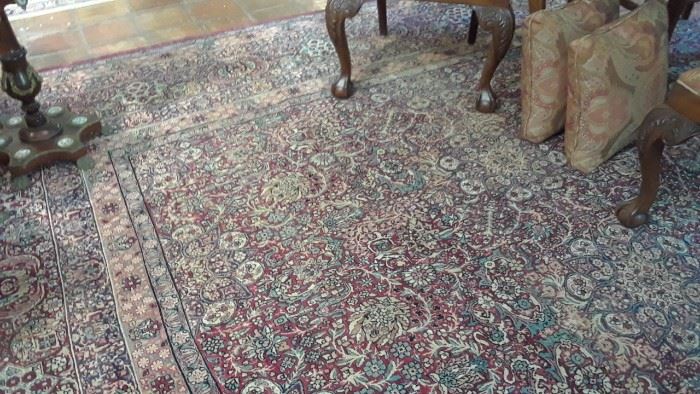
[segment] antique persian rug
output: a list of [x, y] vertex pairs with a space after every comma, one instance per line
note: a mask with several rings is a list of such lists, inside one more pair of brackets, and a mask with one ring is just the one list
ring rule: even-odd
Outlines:
[[[44, 104], [68, 103], [75, 111], [96, 110], [104, 121], [105, 135], [94, 142], [91, 169], [64, 163], [31, 175], [26, 190], [14, 190], [6, 173], [0, 183], [0, 393], [125, 393], [690, 393], [700, 391], [700, 179], [699, 140], [667, 150], [663, 184], [649, 225], [633, 231], [620, 227], [614, 215], [615, 204], [636, 194], [639, 177], [636, 149], [625, 150], [588, 176], [567, 167], [560, 136], [538, 146], [519, 140], [519, 51], [517, 39], [494, 80], [502, 104], [495, 114], [476, 113], [474, 91], [489, 38], [483, 33], [473, 47], [466, 44], [468, 8], [412, 2], [391, 4], [388, 38], [377, 35], [376, 9], [369, 5], [348, 24], [357, 92], [349, 101], [330, 98], [329, 81], [338, 68], [321, 13], [45, 73]], [[672, 73], [700, 65], [700, 24], [697, 18], [680, 24], [672, 43]], [[0, 111], [17, 112], [16, 103], [2, 99]]]

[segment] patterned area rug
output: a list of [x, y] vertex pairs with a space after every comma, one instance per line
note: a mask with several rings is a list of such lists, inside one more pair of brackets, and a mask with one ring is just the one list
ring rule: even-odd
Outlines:
[[[474, 91], [488, 40], [483, 34], [472, 48], [465, 44], [469, 12], [465, 7], [396, 2], [389, 14], [390, 36], [376, 35], [376, 10], [369, 5], [348, 26], [356, 69], [357, 94], [343, 102], [330, 98], [327, 85], [338, 67], [319, 14], [47, 73], [43, 102], [66, 100], [74, 110], [96, 109], [103, 118], [108, 134], [96, 141], [91, 170], [64, 164], [34, 174], [26, 191], [13, 191], [5, 173], [0, 192], [0, 392], [177, 393], [606, 393], [697, 392], [700, 388], [700, 183], [699, 140], [668, 150], [664, 182], [649, 225], [633, 232], [620, 226], [613, 215], [615, 204], [635, 194], [638, 181], [636, 149], [625, 150], [587, 177], [566, 166], [561, 136], [539, 146], [519, 140], [519, 49], [516, 42], [497, 74], [495, 89], [502, 99], [499, 111], [488, 116], [474, 111]], [[699, 65], [700, 25], [696, 19], [680, 24], [673, 45], [673, 72]], [[16, 103], [3, 100], [0, 110], [16, 112]]]

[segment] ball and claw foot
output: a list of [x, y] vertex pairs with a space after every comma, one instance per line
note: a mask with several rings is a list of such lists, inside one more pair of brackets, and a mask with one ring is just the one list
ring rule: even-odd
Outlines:
[[491, 89], [484, 89], [480, 91], [477, 101], [476, 107], [479, 112], [486, 113], [491, 113], [495, 112], [497, 105], [495, 97]]
[[638, 227], [647, 223], [649, 217], [648, 212], [644, 212], [640, 210], [636, 203], [636, 199], [634, 199], [623, 203], [618, 206], [616, 210], [616, 216], [623, 226], [630, 228], [634, 228]]
[[336, 81], [336, 82], [332, 84], [331, 88], [331, 92], [334, 97], [341, 99], [347, 99], [352, 95], [354, 91], [353, 84], [349, 76], [340, 76]]

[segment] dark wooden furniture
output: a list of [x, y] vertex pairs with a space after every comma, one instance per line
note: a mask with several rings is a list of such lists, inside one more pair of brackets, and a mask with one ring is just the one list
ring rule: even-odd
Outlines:
[[[510, 46], [514, 31], [514, 15], [511, 7], [510, 0], [430, 0], [445, 3], [465, 4], [476, 6], [472, 12], [468, 38], [468, 43], [473, 44], [476, 38], [477, 30], [479, 26], [491, 33], [492, 40], [477, 89], [479, 94], [476, 106], [480, 112], [493, 112], [496, 107], [496, 101], [490, 83], [496, 69]], [[358, 13], [364, 1], [360, 0], [328, 0], [325, 11], [326, 23], [329, 35], [334, 46], [340, 62], [340, 75], [331, 87], [332, 94], [338, 98], [348, 98], [352, 93], [353, 89], [351, 77], [351, 61], [345, 29], [345, 21]], [[379, 30], [381, 35], [387, 35], [386, 0], [377, 0], [379, 23]], [[529, 8], [531, 12], [544, 8], [546, 0], [529, 0]]]
[[26, 49], [19, 45], [11, 25], [4, 10], [5, 5], [15, 2], [12, 0], [0, 0], [0, 61], [2, 65], [2, 76], [0, 86], [9, 96], [21, 102], [24, 116], [0, 116], [0, 165], [8, 166], [12, 177], [26, 174], [55, 161], [62, 160], [76, 161], [87, 153], [85, 142], [99, 134], [101, 130], [100, 120], [93, 115], [82, 116], [73, 113], [66, 107], [56, 106], [50, 107], [46, 112], [40, 111], [40, 104], [34, 99], [41, 91], [42, 79], [26, 60]]
[[679, 19], [688, 19], [692, 11], [694, 4], [700, 0], [668, 0], [668, 6], [667, 4], [669, 19], [669, 38], [671, 36]]
[[[700, 92], [680, 82], [676, 82], [671, 88], [665, 103], [653, 109], [645, 118], [638, 130], [638, 146], [642, 177], [639, 195], [635, 198], [618, 206], [616, 213], [618, 218], [625, 227], [637, 227], [647, 222], [649, 209], [656, 197], [660, 182], [661, 162], [662, 153], [665, 145], [676, 145], [685, 141], [694, 135], [700, 134]], [[696, 72], [696, 78], [700, 80], [700, 68], [690, 72]]]

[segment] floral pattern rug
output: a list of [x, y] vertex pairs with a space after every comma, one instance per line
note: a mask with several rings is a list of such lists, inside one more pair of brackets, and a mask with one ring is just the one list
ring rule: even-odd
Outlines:
[[[614, 215], [615, 204], [636, 194], [639, 177], [635, 148], [624, 150], [589, 176], [567, 167], [560, 136], [538, 146], [519, 140], [519, 45], [516, 41], [497, 74], [494, 86], [502, 101], [496, 114], [476, 113], [474, 91], [489, 37], [482, 33], [474, 46], [465, 45], [469, 13], [466, 7], [411, 2], [391, 4], [388, 38], [377, 35], [376, 12], [369, 3], [348, 25], [357, 92], [350, 100], [333, 100], [327, 88], [337, 66], [321, 13], [46, 73], [43, 103], [69, 103], [74, 111], [97, 110], [106, 130], [93, 146], [91, 169], [63, 163], [31, 175], [26, 190], [15, 190], [4, 173], [0, 192], [0, 392], [173, 393], [690, 393], [700, 391], [700, 183], [699, 140], [667, 149], [663, 184], [649, 225], [636, 230], [621, 228]], [[682, 22], [672, 43], [673, 73], [698, 65], [699, 21]], [[16, 103], [2, 99], [0, 112], [17, 112]]]

